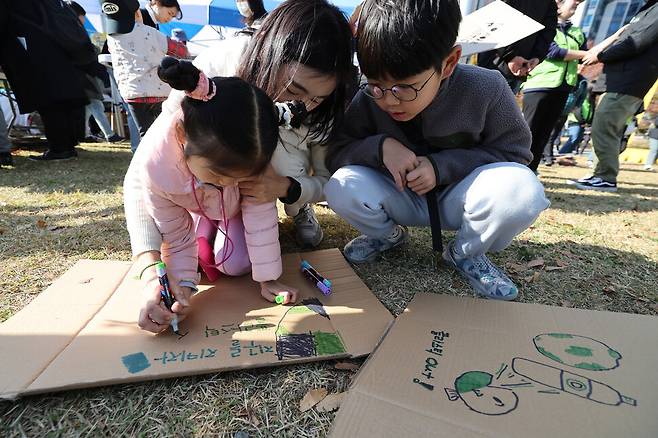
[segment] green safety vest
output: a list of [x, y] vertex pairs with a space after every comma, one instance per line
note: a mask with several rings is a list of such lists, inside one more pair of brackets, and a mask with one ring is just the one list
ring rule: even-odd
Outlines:
[[[570, 86], [574, 86], [577, 82], [577, 68], [579, 61], [577, 60], [568, 61], [552, 59], [546, 59], [530, 72], [527, 80], [524, 84], [523, 89], [552, 88], [557, 88], [565, 82]], [[580, 28], [572, 25], [565, 34], [557, 29], [554, 40], [559, 47], [571, 50], [579, 50], [585, 40], [585, 36]]]

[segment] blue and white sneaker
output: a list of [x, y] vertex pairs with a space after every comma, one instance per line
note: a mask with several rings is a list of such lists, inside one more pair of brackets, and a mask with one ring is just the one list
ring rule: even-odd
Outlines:
[[444, 260], [460, 272], [469, 282], [478, 294], [491, 299], [504, 300], [506, 301], [513, 300], [518, 296], [518, 288], [506, 274], [497, 267], [484, 255], [467, 258], [456, 253], [453, 241], [444, 249], [443, 256]]
[[403, 244], [407, 237], [407, 230], [405, 226], [396, 225], [392, 231], [386, 236], [382, 238], [374, 238], [364, 235], [358, 237], [349, 242], [344, 249], [344, 255], [350, 262], [356, 264], [370, 262], [374, 261], [382, 252], [394, 248]]

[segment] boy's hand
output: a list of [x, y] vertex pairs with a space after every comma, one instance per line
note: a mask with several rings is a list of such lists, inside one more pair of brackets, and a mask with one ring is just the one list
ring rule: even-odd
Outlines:
[[155, 333], [159, 333], [167, 330], [172, 319], [176, 316], [179, 322], [186, 318], [191, 309], [190, 304], [190, 298], [193, 292], [189, 287], [181, 287], [173, 283], [169, 285], [172, 287], [172, 292], [177, 300], [172, 307], [172, 311], [169, 311], [161, 300], [160, 292], [162, 288], [156, 275], [146, 282], [143, 291], [145, 297], [145, 301], [140, 311], [138, 321], [138, 325], [141, 329]]
[[419, 195], [424, 195], [433, 189], [436, 185], [436, 175], [433, 167], [430, 161], [427, 157], [418, 157], [419, 164], [415, 169], [408, 173], [406, 177], [407, 181], [407, 186], [413, 191]]
[[407, 184], [407, 173], [411, 171], [417, 167], [419, 163], [417, 156], [413, 152], [398, 141], [390, 137], [385, 139], [382, 148], [382, 160], [385, 166], [392, 175], [399, 190], [402, 192]]
[[283, 304], [295, 303], [297, 299], [298, 290], [292, 287], [283, 284], [275, 280], [270, 281], [260, 282], [261, 288], [261, 294], [267, 301], [274, 302], [277, 295], [281, 292], [288, 292], [288, 293]]

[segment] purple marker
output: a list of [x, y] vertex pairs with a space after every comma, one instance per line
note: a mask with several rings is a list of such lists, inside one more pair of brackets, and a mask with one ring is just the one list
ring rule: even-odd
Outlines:
[[331, 281], [325, 278], [321, 275], [312, 267], [308, 261], [302, 259], [301, 265], [301, 269], [305, 276], [314, 283], [317, 288], [326, 296], [332, 293], [331, 286]]

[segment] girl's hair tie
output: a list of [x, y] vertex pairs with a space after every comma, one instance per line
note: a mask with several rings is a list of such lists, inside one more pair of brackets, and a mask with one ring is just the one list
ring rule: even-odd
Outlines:
[[277, 102], [275, 106], [278, 112], [279, 125], [287, 129], [295, 129], [300, 127], [307, 114], [306, 107], [302, 101], [290, 101], [281, 103]]
[[199, 71], [199, 78], [196, 86], [193, 91], [185, 91], [186, 96], [196, 100], [209, 101], [215, 96], [216, 92], [216, 87], [213, 81], [212, 81], [201, 71]]

